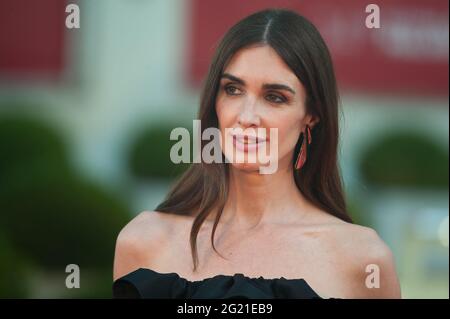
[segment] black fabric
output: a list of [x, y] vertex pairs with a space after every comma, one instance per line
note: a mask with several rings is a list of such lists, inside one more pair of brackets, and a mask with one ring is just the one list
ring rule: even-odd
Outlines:
[[145, 268], [141, 268], [116, 280], [113, 284], [113, 298], [169, 298], [192, 299], [226, 299], [230, 298], [247, 299], [274, 299], [278, 298], [291, 299], [322, 299], [307, 283], [304, 279], [285, 279], [284, 277], [272, 279], [266, 279], [262, 277], [256, 278], [251, 278], [239, 273], [232, 275], [217, 275], [213, 277], [197, 281], [190, 281], [181, 277], [176, 273], [161, 273]]

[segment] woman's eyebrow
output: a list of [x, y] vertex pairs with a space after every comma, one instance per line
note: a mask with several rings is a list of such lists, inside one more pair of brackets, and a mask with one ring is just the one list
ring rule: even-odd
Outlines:
[[[295, 90], [294, 90], [290, 87], [286, 85], [277, 83], [267, 83], [263, 84], [263, 89], [268, 89], [285, 90], [290, 92], [295, 95]], [[242, 85], [245, 85], [245, 81], [235, 76], [228, 73], [223, 73], [221, 77], [222, 78], [226, 78], [233, 81], [238, 83]]]

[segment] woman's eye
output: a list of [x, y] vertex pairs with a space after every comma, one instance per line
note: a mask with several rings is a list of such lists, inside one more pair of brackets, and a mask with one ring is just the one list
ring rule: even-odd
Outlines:
[[[267, 100], [272, 103], [279, 104], [285, 103], [287, 102], [286, 98], [283, 97], [275, 94], [268, 94], [266, 97]], [[238, 91], [241, 91], [236, 87], [232, 85], [225, 85], [224, 88], [225, 93], [230, 96], [234, 96], [242, 94]]]
[[228, 95], [238, 95], [237, 91], [239, 90], [234, 86], [230, 85], [227, 86], [226, 85], [224, 89], [225, 91]]
[[268, 100], [271, 102], [279, 104], [284, 103], [286, 100], [284, 98], [277, 95], [272, 94], [268, 94], [270, 95], [267, 95]]

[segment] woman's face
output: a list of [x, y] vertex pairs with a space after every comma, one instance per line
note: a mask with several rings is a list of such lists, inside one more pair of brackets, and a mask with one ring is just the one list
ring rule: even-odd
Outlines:
[[[252, 142], [246, 139], [247, 135], [252, 135], [250, 127], [257, 133], [258, 129], [265, 129], [266, 140], [260, 143], [264, 143], [267, 150], [274, 149], [272, 144], [277, 142], [278, 150], [278, 169], [289, 167], [292, 163], [294, 149], [301, 132], [305, 129], [306, 123], [312, 127], [311, 116], [307, 116], [305, 103], [306, 95], [304, 87], [296, 76], [270, 46], [255, 46], [242, 49], [235, 54], [226, 66], [221, 79], [216, 101], [216, 109], [219, 125], [223, 140], [221, 145], [225, 145], [225, 137], [233, 142], [234, 129], [244, 129], [244, 141]], [[251, 162], [247, 160], [249, 152], [256, 152], [259, 144], [247, 145], [240, 143], [238, 136], [234, 141], [232, 149], [222, 147], [223, 153], [235, 168], [250, 171], [258, 170], [262, 163], [258, 160]], [[234, 163], [232, 151], [241, 153], [245, 158], [244, 163]], [[270, 139], [270, 128], [276, 128], [278, 132], [278, 139]]]

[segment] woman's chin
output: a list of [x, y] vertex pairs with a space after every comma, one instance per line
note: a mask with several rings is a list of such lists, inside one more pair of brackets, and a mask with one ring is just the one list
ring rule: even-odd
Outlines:
[[243, 171], [248, 172], [259, 171], [259, 170], [262, 165], [259, 163], [247, 163], [243, 162], [245, 163], [230, 163], [230, 164], [234, 169]]

